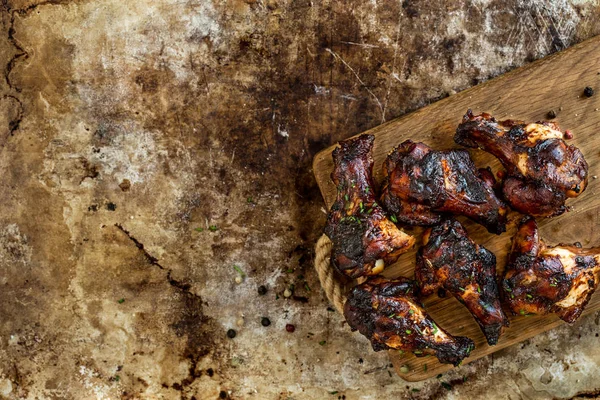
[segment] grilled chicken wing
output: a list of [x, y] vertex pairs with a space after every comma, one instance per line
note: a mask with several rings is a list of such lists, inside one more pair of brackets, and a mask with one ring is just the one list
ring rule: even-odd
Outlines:
[[509, 325], [508, 320], [501, 307], [498, 288], [496, 280], [496, 259], [494, 254], [482, 246], [478, 245], [469, 238], [464, 227], [457, 220], [447, 219], [440, 224], [427, 230], [424, 235], [424, 246], [419, 249], [415, 272], [416, 278], [421, 288], [420, 293], [426, 296], [441, 288], [449, 292], [469, 309], [486, 337], [488, 344], [495, 345], [504, 327]]
[[565, 199], [579, 196], [586, 189], [588, 176], [588, 166], [580, 150], [574, 146], [565, 144], [564, 135], [557, 125], [551, 122], [526, 123], [512, 120], [497, 121], [489, 114], [474, 115], [469, 109], [455, 133], [455, 142], [468, 147], [478, 147], [496, 156], [507, 171], [507, 178], [503, 184], [503, 195], [514, 210], [534, 216], [549, 216], [562, 214], [566, 210]]
[[553, 312], [566, 322], [572, 323], [579, 317], [600, 282], [600, 248], [583, 249], [575, 245], [559, 245], [555, 247], [548, 247], [540, 240], [536, 221], [530, 216], [523, 220], [513, 241], [503, 282], [503, 290], [506, 300], [513, 312], [523, 314], [545, 314]]
[[333, 155], [335, 166], [331, 178], [337, 186], [337, 197], [329, 213], [325, 233], [333, 241], [332, 264], [341, 272], [352, 278], [381, 273], [386, 265], [394, 263], [400, 255], [410, 249], [414, 244], [414, 238], [400, 230], [385, 215], [381, 207], [376, 203], [373, 188], [372, 172], [373, 164], [371, 153], [374, 139], [373, 135], [362, 135], [357, 138], [341, 142], [340, 147], [334, 150]]
[[375, 277], [353, 288], [350, 293], [344, 307], [344, 315], [349, 325], [353, 331], [357, 330], [371, 341], [374, 350], [395, 349], [406, 351], [411, 351], [418, 356], [433, 354], [443, 363], [458, 365], [475, 348], [472, 340], [466, 337], [454, 337], [436, 325], [419, 304], [414, 294], [416, 287], [413, 281], [403, 277], [393, 280]]
[[422, 143], [417, 143], [407, 140], [391, 152], [383, 166], [384, 180], [381, 201], [383, 206], [401, 222], [412, 225], [434, 225], [442, 220], [440, 213], [449, 213], [463, 215], [483, 225], [491, 232], [499, 234], [505, 231], [507, 207], [495, 194], [493, 189], [494, 177], [488, 170], [477, 170], [467, 151], [459, 150], [436, 151]]

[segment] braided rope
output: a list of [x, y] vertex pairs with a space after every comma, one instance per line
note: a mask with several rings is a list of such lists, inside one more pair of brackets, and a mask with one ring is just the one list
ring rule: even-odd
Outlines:
[[337, 311], [343, 315], [343, 310], [345, 299], [344, 293], [345, 291], [344, 285], [336, 278], [330, 260], [332, 247], [332, 243], [328, 237], [323, 234], [317, 242], [315, 249], [315, 261], [314, 265], [317, 272], [322, 287], [329, 301], [333, 304]]

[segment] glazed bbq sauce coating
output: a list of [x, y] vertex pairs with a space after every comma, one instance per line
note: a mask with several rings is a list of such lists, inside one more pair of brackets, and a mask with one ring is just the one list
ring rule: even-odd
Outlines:
[[374, 350], [394, 349], [412, 352], [418, 356], [435, 355], [441, 363], [459, 365], [463, 359], [467, 357], [474, 348], [474, 344], [472, 340], [466, 337], [453, 337], [436, 324], [419, 304], [414, 293], [416, 286], [413, 281], [403, 277], [393, 280], [389, 280], [379, 277], [374, 277], [359, 285], [354, 287], [350, 292], [344, 307], [344, 317], [353, 331], [357, 330], [371, 341]]
[[424, 235], [424, 245], [418, 250], [415, 275], [420, 287], [420, 295], [427, 296], [442, 288], [450, 293], [468, 308], [485, 335], [489, 345], [496, 345], [504, 326], [509, 326], [509, 322], [501, 307], [498, 287], [496, 279], [496, 259], [493, 253], [472, 241], [468, 236], [467, 231], [458, 221], [451, 219], [446, 219], [441, 224], [427, 230]]
[[572, 323], [580, 316], [600, 281], [600, 248], [584, 249], [574, 245], [560, 245], [553, 247], [548, 247], [540, 240], [536, 220], [527, 216], [521, 223], [515, 236], [509, 256], [504, 279], [502, 283], [502, 290], [504, 299], [514, 313], [523, 315], [555, 313], [566, 322]]
[[400, 221], [407, 224], [431, 226], [440, 222], [444, 213], [463, 215], [485, 226], [489, 232], [500, 234], [506, 230], [506, 221], [507, 207], [495, 194], [493, 188], [495, 181], [493, 176], [489, 170], [477, 170], [467, 151], [459, 150], [436, 151], [424, 144], [407, 140], [389, 154], [383, 166], [384, 179], [381, 200], [382, 205]]
[[341, 142], [339, 147], [333, 151], [334, 167], [332, 178], [337, 187], [337, 197], [329, 212], [325, 232], [333, 244], [331, 260], [338, 271], [352, 278], [382, 273], [384, 266], [394, 263], [401, 254], [409, 250], [414, 244], [414, 238], [400, 230], [385, 215], [383, 210], [375, 201], [372, 176], [373, 161], [371, 154], [374, 139], [373, 135], [362, 135], [356, 138]]
[[579, 196], [586, 189], [588, 176], [588, 166], [580, 150], [564, 141], [565, 136], [554, 122], [541, 122], [529, 124], [513, 120], [497, 121], [490, 115], [486, 113], [475, 115], [469, 109], [456, 131], [455, 142], [464, 146], [481, 148], [497, 157], [507, 171], [507, 177], [503, 184], [503, 193], [510, 206], [519, 212], [535, 216], [548, 216], [559, 215], [566, 211], [565, 199]]

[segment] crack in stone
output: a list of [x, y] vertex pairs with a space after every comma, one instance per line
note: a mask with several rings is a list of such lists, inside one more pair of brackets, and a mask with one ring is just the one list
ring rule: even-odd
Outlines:
[[586, 391], [577, 393], [576, 395], [568, 399], [569, 400], [582, 399], [584, 398], [597, 399], [600, 394], [600, 390], [595, 390], [593, 391]]
[[[19, 60], [28, 58], [29, 54], [21, 44], [16, 40], [15, 35], [16, 32], [14, 27], [15, 21], [15, 17], [17, 14], [22, 16], [26, 15], [38, 7], [44, 5], [53, 4], [57, 5], [66, 3], [65, 1], [57, 0], [48, 0], [37, 4], [33, 4], [21, 9], [13, 9], [9, 4], [9, 0], [1, 0], [1, 8], [10, 16], [10, 20], [7, 35], [7, 40], [17, 51], [5, 66], [4, 75], [5, 81], [9, 89], [17, 93], [21, 93], [22, 89], [11, 82], [10, 75]], [[24, 114], [24, 108], [22, 100], [12, 95], [7, 95], [2, 98], [13, 98], [19, 105], [19, 112], [17, 118], [9, 122], [9, 130], [10, 136], [14, 136], [14, 132], [18, 130]]]
[[1, 98], [4, 99], [11, 99], [15, 101], [16, 101], [19, 106], [19, 110], [16, 118], [11, 120], [9, 123], [9, 132], [10, 136], [14, 136], [14, 132], [18, 130], [21, 122], [22, 122], [24, 112], [24, 108], [23, 104], [21, 100], [15, 96], [11, 95], [6, 95]]
[[24, 47], [19, 44], [15, 37], [16, 32], [14, 27], [16, 15], [25, 16], [30, 12], [43, 5], [57, 5], [66, 4], [68, 1], [60, 0], [49, 0], [39, 3], [30, 5], [24, 8], [18, 9], [13, 9], [9, 4], [9, 0], [2, 0], [2, 7], [6, 13], [10, 15], [10, 21], [8, 31], [7, 39], [17, 51], [17, 52], [8, 62], [5, 68], [4, 74], [5, 80], [9, 88], [19, 93], [23, 90], [20, 87], [13, 85], [10, 79], [10, 75], [16, 64], [21, 58], [28, 59], [29, 54]]
[[115, 226], [125, 234], [136, 246], [139, 249], [150, 264], [155, 266], [162, 270], [167, 272], [167, 279], [169, 284], [174, 287], [196, 298], [200, 299], [200, 296], [191, 291], [191, 284], [182, 282], [177, 280], [172, 277], [172, 270], [161, 265], [158, 259], [150, 254], [145, 248], [143, 243], [142, 243], [136, 238], [126, 229], [120, 224], [116, 222]]

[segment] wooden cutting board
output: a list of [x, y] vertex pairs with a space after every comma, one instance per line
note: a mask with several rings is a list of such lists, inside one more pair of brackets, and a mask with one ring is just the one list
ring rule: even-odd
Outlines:
[[[381, 182], [381, 165], [389, 151], [406, 139], [423, 142], [436, 149], [459, 148], [453, 141], [454, 131], [469, 107], [476, 113], [485, 111], [500, 119], [512, 118], [532, 122], [546, 119], [547, 114], [551, 109], [557, 113], [556, 121], [563, 130], [570, 129], [574, 136], [569, 142], [581, 149], [589, 165], [590, 182], [588, 188], [579, 198], [567, 202], [573, 209], [561, 216], [538, 220], [542, 238], [549, 244], [581, 242], [584, 247], [600, 246], [599, 212], [600, 198], [600, 162], [600, 36], [447, 98], [366, 132], [375, 136], [373, 155], [375, 161], [374, 174], [377, 183]], [[464, 364], [520, 342], [564, 323], [555, 316], [510, 316], [510, 324], [496, 346], [488, 346], [478, 326], [464, 306], [452, 297], [443, 299], [433, 295], [425, 300], [425, 308], [437, 323], [453, 335], [468, 336], [476, 342], [476, 348]], [[465, 225], [473, 239], [496, 254], [498, 274], [502, 274], [510, 244], [521, 216], [514, 212], [510, 214], [507, 232], [499, 236], [490, 234], [482, 227], [468, 220], [459, 218]], [[407, 381], [417, 381], [432, 377], [454, 367], [439, 363], [435, 357], [418, 358], [411, 354], [401, 355], [397, 350], [388, 352], [398, 374]], [[331, 154], [335, 145], [316, 154], [313, 163], [314, 173], [327, 207], [331, 207], [336, 195], [336, 189], [330, 178], [333, 167]], [[416, 249], [420, 244], [422, 228], [405, 229], [417, 237], [417, 246], [411, 251], [401, 256], [397, 263], [387, 268], [384, 275], [388, 277], [404, 276], [413, 277]], [[496, 172], [500, 163], [492, 156], [479, 150], [470, 150], [476, 165], [480, 167], [489, 166]], [[595, 293], [581, 318], [600, 309], [600, 293]], [[597, 92], [590, 98], [583, 96], [585, 86], [590, 86]], [[373, 350], [365, 346], [365, 352]]]

